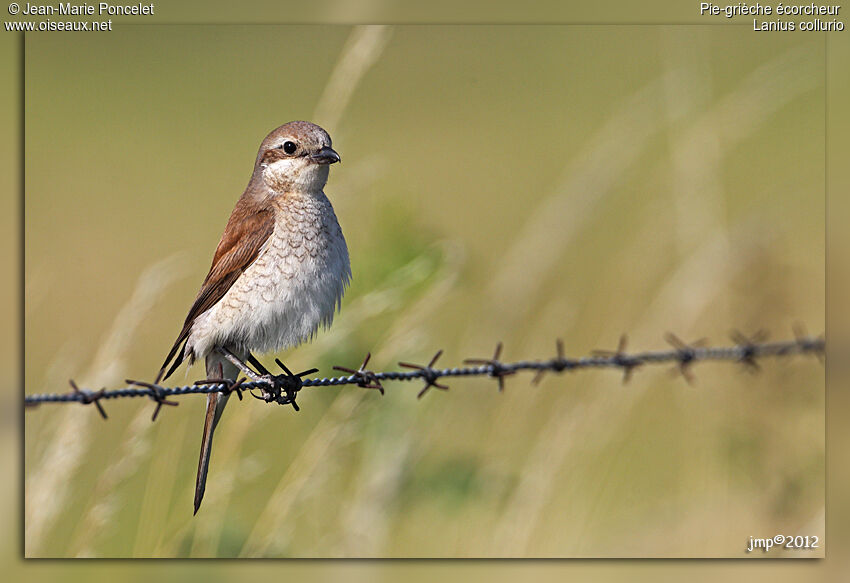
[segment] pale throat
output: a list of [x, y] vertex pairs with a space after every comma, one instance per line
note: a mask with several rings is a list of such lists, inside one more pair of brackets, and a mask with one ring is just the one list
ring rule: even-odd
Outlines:
[[329, 171], [329, 166], [317, 164], [297, 158], [291, 159], [278, 160], [266, 166], [263, 172], [263, 179], [272, 190], [282, 193], [289, 192], [314, 193], [321, 191], [327, 182]]

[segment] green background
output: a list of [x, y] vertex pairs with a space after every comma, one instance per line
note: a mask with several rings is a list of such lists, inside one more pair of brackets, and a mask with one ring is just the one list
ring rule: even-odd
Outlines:
[[[375, 368], [391, 368], [397, 360], [424, 360], [439, 346], [447, 363], [490, 353], [494, 339], [506, 341], [506, 358], [543, 357], [559, 335], [572, 355], [611, 345], [627, 330], [634, 348], [661, 348], [663, 331], [724, 342], [729, 328], [767, 328], [784, 337], [794, 321], [822, 331], [824, 283], [824, 41], [816, 35], [755, 35], [745, 27], [453, 27], [396, 26], [339, 115], [318, 105], [353, 30], [347, 27], [168, 27], [130, 27], [106, 37], [30, 36], [27, 43], [26, 391], [59, 390], [70, 375], [92, 386], [153, 374], [183, 317], [263, 134], [287, 119], [308, 118], [327, 126], [344, 160], [327, 185], [352, 251], [355, 280], [336, 325], [314, 344], [285, 356], [298, 367], [354, 364], [371, 349]], [[386, 396], [325, 389], [301, 396], [302, 413], [245, 403], [231, 407], [221, 426], [205, 506], [193, 521], [189, 507], [203, 400], [187, 399], [150, 426], [150, 404], [111, 402], [109, 424], [78, 408], [41, 407], [25, 417], [26, 501], [50, 500], [53, 514], [26, 544], [28, 556], [739, 556], [754, 530], [823, 533], [823, 371], [814, 361], [769, 363], [758, 377], [719, 364], [700, 367], [694, 388], [663, 371], [643, 371], [623, 388], [613, 371], [547, 378], [536, 390], [517, 377], [500, 396], [486, 380], [456, 381], [451, 392], [416, 402], [411, 386], [393, 385]], [[138, 321], [119, 317], [126, 305], [143, 308]], [[60, 448], [63, 474], [44, 468]]]

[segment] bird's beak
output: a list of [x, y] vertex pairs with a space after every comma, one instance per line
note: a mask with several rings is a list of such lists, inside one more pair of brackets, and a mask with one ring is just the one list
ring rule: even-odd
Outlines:
[[311, 155], [312, 160], [320, 164], [329, 165], [340, 161], [340, 157], [337, 152], [330, 147], [323, 147], [317, 152]]

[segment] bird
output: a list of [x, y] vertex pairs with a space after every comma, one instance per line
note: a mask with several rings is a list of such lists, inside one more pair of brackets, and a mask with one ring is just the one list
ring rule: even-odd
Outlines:
[[[207, 379], [234, 384], [241, 369], [234, 360], [257, 362], [252, 352], [266, 353], [296, 346], [313, 338], [320, 327], [330, 327], [351, 277], [348, 248], [332, 205], [324, 192], [330, 165], [341, 161], [328, 133], [318, 125], [305, 121], [291, 121], [271, 131], [261, 143], [247, 187], [235, 205], [216, 248], [209, 271], [174, 343], [156, 377], [156, 385], [169, 377], [185, 360], [190, 366], [195, 360], [205, 359]], [[222, 415], [230, 392], [208, 393], [194, 497], [194, 516], [198, 511], [204, 494], [210, 459], [213, 434]]]

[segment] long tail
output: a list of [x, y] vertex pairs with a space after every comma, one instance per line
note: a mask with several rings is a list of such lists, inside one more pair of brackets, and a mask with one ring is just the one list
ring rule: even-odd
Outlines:
[[[220, 393], [209, 393], [207, 397], [207, 406], [200, 452], [194, 499], [194, 515], [198, 511], [204, 494], [209, 465], [213, 435], [227, 402], [229, 395]], [[211, 379], [223, 379], [235, 381], [239, 372], [236, 367], [216, 352], [212, 352], [206, 358], [206, 369], [207, 377]]]

